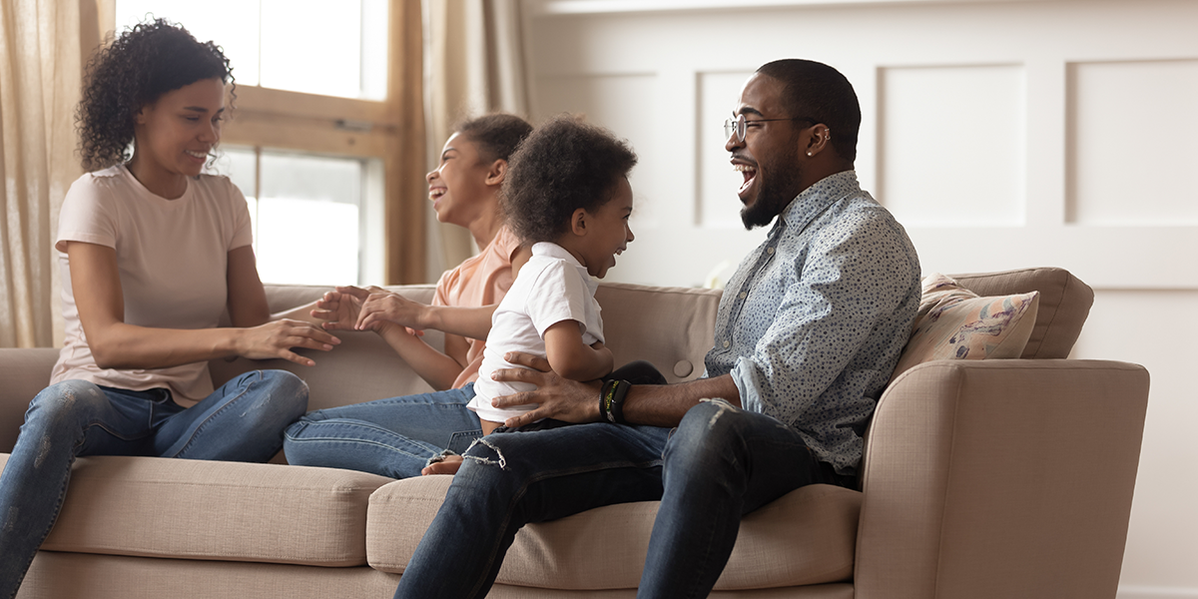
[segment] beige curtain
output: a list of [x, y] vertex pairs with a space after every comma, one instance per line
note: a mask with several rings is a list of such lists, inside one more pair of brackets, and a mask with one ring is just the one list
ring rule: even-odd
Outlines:
[[67, 188], [82, 172], [74, 152], [76, 144], [73, 113], [80, 94], [81, 66], [81, 11], [79, 2], [55, 0], [0, 0], [0, 178], [4, 181], [0, 193], [0, 327], [0, 347], [34, 347], [61, 344], [62, 324], [58, 297], [60, 286], [52, 243], [57, 224], [58, 210]]
[[[524, 26], [519, 0], [424, 0], [426, 128], [429, 165], [434, 165], [445, 141], [452, 132], [453, 125], [460, 119], [499, 110], [527, 117], [529, 112], [522, 30]], [[455, 266], [475, 252], [471, 237], [463, 228], [438, 224], [432, 211], [428, 210], [430, 226], [428, 274], [433, 278], [446, 269]]]

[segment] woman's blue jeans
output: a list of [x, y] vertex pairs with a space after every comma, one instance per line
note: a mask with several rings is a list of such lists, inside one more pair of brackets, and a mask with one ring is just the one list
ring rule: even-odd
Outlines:
[[819, 462], [796, 431], [767, 416], [740, 410], [721, 400], [706, 401], [690, 409], [676, 429], [596, 423], [490, 435], [468, 450], [443, 504], [401, 578], [395, 597], [484, 597], [491, 586], [517, 531], [526, 523], [552, 520], [604, 505], [660, 499], [661, 503], [651, 537], [638, 597], [707, 597], [725, 566], [736, 539], [741, 517], [794, 489], [813, 483], [851, 484], [851, 477], [837, 476], [828, 464]]
[[394, 478], [418, 477], [431, 458], [443, 455], [446, 449], [461, 454], [482, 434], [479, 417], [466, 407], [473, 396], [473, 382], [461, 388], [378, 400], [311, 412], [285, 430], [284, 451], [289, 464], [343, 468], [373, 473]]
[[77, 455], [124, 455], [255, 462], [266, 462], [282, 445], [282, 430], [305, 412], [308, 396], [307, 384], [288, 371], [250, 371], [230, 381], [196, 405], [186, 409], [174, 403], [168, 391], [161, 389], [138, 392], [98, 386], [87, 381], [67, 380], [46, 388], [32, 400], [12, 453], [0, 477], [0, 598], [13, 598], [33, 558], [55, 522], [67, 490], [72, 464]]

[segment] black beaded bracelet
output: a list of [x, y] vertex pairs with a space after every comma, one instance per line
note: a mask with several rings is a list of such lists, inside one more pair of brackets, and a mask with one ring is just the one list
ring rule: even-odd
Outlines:
[[617, 381], [614, 379], [610, 379], [603, 382], [601, 389], [599, 401], [599, 411], [602, 420], [608, 421], [612, 421], [611, 410], [611, 406], [614, 396], [614, 392], [613, 388]]
[[618, 380], [615, 385], [612, 404], [610, 409], [611, 421], [617, 424], [624, 424], [625, 420], [623, 416], [623, 403], [628, 392], [631, 387], [631, 383], [625, 380]]
[[599, 409], [602, 419], [615, 424], [624, 424], [622, 409], [624, 400], [631, 385], [628, 381], [617, 379], [609, 379], [601, 386]]

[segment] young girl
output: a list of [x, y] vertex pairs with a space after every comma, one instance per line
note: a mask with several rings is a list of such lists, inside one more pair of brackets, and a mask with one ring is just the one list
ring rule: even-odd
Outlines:
[[[499, 192], [507, 174], [509, 160], [519, 143], [532, 131], [532, 126], [520, 117], [497, 112], [464, 121], [455, 127], [455, 133], [445, 142], [438, 167], [427, 174], [429, 197], [439, 221], [468, 229], [481, 252], [443, 274], [437, 284], [433, 305], [424, 305], [380, 288], [339, 287], [319, 301], [312, 315], [325, 321], [328, 329], [354, 329], [359, 320], [361, 304], [369, 303], [380, 320], [365, 327], [375, 331], [435, 390], [457, 389], [476, 378], [491, 320], [491, 312], [513, 283], [515, 266], [523, 263], [531, 254], [505, 224], [500, 209]], [[440, 352], [405, 331], [405, 326], [445, 331], [444, 352]], [[370, 416], [348, 406], [337, 412], [324, 411], [325, 416], [351, 418]], [[461, 421], [457, 435], [480, 429], [477, 422]], [[443, 422], [429, 425], [440, 429], [452, 424]], [[410, 427], [414, 431], [421, 423], [413, 422]]]
[[[430, 199], [439, 221], [467, 228], [482, 251], [440, 276], [432, 307], [379, 288], [340, 287], [326, 294], [312, 313], [331, 329], [369, 329], [381, 336], [409, 366], [438, 392], [389, 398], [311, 412], [285, 431], [285, 452], [291, 464], [345, 468], [387, 475], [396, 478], [418, 475], [428, 460], [448, 449], [460, 453], [483, 434], [478, 416], [466, 408], [482, 360], [493, 309], [512, 285], [515, 269], [531, 255], [505, 223], [500, 208], [499, 193], [509, 171], [509, 160], [519, 144], [533, 129], [521, 117], [497, 112], [458, 123], [455, 133], [445, 142], [437, 168], [426, 174]], [[404, 331], [406, 326], [446, 331], [443, 353]], [[364, 304], [370, 311], [371, 323], [358, 327]]]
[[[457, 454], [465, 450], [473, 438], [449, 438], [447, 444], [437, 445], [432, 438], [446, 438], [440, 423], [467, 418], [479, 421], [483, 433], [490, 433], [505, 417], [488, 405], [491, 398], [506, 394], [509, 387], [490, 380], [490, 372], [505, 365], [501, 357], [509, 351], [528, 351], [546, 356], [559, 373], [582, 380], [600, 379], [611, 373], [612, 355], [603, 345], [602, 325], [590, 275], [602, 277], [614, 263], [614, 257], [634, 238], [626, 222], [632, 208], [631, 190], [626, 177], [636, 161], [635, 153], [604, 130], [562, 117], [535, 130], [514, 154], [505, 182], [502, 202], [509, 225], [533, 254], [494, 313], [478, 380], [459, 389], [335, 408], [309, 414], [288, 429], [285, 450], [290, 463], [356, 469], [398, 478], [451, 470]], [[618, 376], [644, 383], [665, 381], [645, 363], [634, 363]], [[387, 310], [367, 301], [359, 316], [359, 325], [368, 328], [388, 319]], [[413, 430], [412, 421], [427, 423], [429, 430]]]
[[[76, 180], [64, 198], [56, 247], [60, 252], [66, 339], [48, 387], [33, 399], [0, 483], [0, 597], [12, 598], [60, 510], [76, 455], [133, 455], [264, 462], [281, 448], [283, 428], [305, 411], [308, 387], [285, 370], [246, 372], [214, 391], [206, 362], [218, 357], [281, 358], [309, 366], [313, 362], [290, 351], [294, 347], [329, 350], [339, 341], [319, 327], [299, 321], [271, 321], [264, 291], [256, 273], [246, 200], [227, 178], [200, 174], [218, 142], [227, 84], [232, 82], [228, 61], [214, 43], [198, 43], [186, 30], [159, 20], [134, 27], [101, 50], [90, 64], [77, 117], [84, 169], [98, 169]], [[216, 328], [226, 309], [233, 327]]]

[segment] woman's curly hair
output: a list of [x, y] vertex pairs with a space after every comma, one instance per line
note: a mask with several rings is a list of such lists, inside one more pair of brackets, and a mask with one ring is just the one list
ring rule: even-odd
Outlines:
[[155, 19], [127, 30], [99, 50], [89, 61], [76, 117], [76, 124], [80, 138], [79, 151], [83, 167], [87, 172], [126, 162], [131, 156], [129, 148], [134, 138], [134, 117], [141, 108], [156, 101], [165, 93], [204, 79], [219, 78], [224, 84], [233, 81], [232, 69], [221, 48], [212, 42], [199, 43], [185, 28], [162, 19]]
[[569, 229], [572, 214], [580, 207], [592, 213], [612, 198], [621, 177], [626, 177], [637, 162], [637, 156], [627, 142], [616, 138], [609, 130], [583, 122], [578, 116], [562, 115], [535, 129], [523, 142], [512, 157], [501, 195], [501, 206], [510, 227], [525, 244], [556, 240]]

